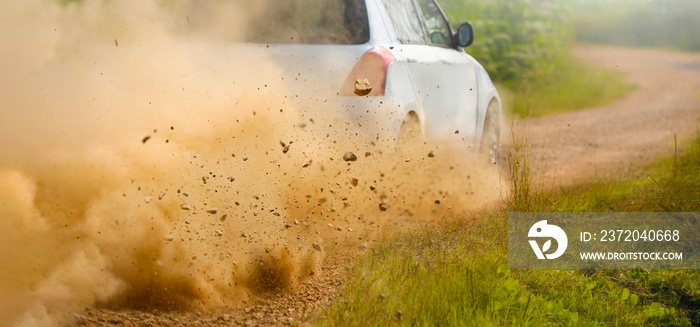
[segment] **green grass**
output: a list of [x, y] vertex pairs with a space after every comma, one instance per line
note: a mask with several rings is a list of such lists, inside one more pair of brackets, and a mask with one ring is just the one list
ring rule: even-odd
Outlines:
[[514, 90], [504, 87], [498, 88], [505, 101], [506, 107], [511, 109], [510, 114], [516, 117], [524, 117], [537, 116], [600, 106], [617, 99], [626, 97], [636, 87], [627, 82], [623, 73], [619, 71], [587, 63], [573, 57], [566, 60], [567, 64], [560, 64], [556, 71], [552, 73], [551, 80], [545, 83], [523, 83]]
[[526, 147], [515, 148], [512, 168], [514, 177], [520, 181], [512, 186], [518, 197], [489, 212], [475, 214], [461, 222], [429, 227], [403, 234], [373, 249], [356, 263], [347, 277], [344, 290], [338, 300], [315, 320], [317, 325], [354, 325], [358, 326], [411, 325], [429, 326], [444, 325], [464, 326], [481, 325], [537, 326], [548, 325], [620, 326], [637, 325], [660, 326], [683, 326], [700, 325], [700, 272], [692, 270], [508, 270], [507, 265], [506, 218], [509, 211], [700, 211], [700, 137], [688, 147], [685, 154], [663, 160], [631, 177], [623, 179], [597, 182], [546, 192], [539, 192], [530, 187], [529, 169], [523, 160], [527, 158]]

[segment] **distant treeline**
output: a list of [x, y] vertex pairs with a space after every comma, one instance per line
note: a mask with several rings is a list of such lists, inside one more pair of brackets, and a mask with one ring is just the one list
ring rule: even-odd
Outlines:
[[495, 81], [503, 83], [507, 86], [516, 87], [524, 83], [532, 84], [546, 81], [558, 67], [566, 62], [569, 56], [568, 46], [574, 35], [571, 17], [572, 3], [567, 1], [551, 0], [440, 0], [441, 4], [444, 8], [452, 23], [456, 25], [464, 21], [471, 21], [475, 30], [475, 42], [467, 51], [485, 67]]
[[700, 0], [579, 0], [574, 21], [576, 33], [576, 39], [581, 41], [629, 46], [650, 47], [668, 47], [700, 52]]

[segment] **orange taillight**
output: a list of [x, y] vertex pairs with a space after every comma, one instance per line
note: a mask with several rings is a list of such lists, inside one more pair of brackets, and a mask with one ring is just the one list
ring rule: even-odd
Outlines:
[[344, 96], [355, 96], [355, 81], [359, 79], [367, 79], [372, 89], [367, 96], [380, 96], [385, 94], [386, 80], [388, 65], [395, 60], [394, 56], [386, 49], [381, 47], [375, 47], [363, 54], [353, 68], [347, 79], [341, 88], [339, 95]]

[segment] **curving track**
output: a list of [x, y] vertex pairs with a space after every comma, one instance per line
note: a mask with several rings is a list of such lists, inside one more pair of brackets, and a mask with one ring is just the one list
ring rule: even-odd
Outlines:
[[[627, 75], [628, 80], [638, 86], [629, 97], [603, 106], [568, 113], [531, 118], [515, 121], [513, 125], [517, 135], [527, 134], [528, 142], [531, 148], [530, 157], [531, 165], [544, 176], [545, 185], [560, 185], [593, 178], [604, 178], [623, 175], [661, 156], [674, 155], [674, 133], [678, 136], [679, 152], [685, 141], [696, 136], [700, 128], [700, 54], [642, 49], [632, 49], [585, 45], [574, 48], [576, 55], [594, 64], [621, 70]], [[510, 129], [501, 137], [508, 138]], [[507, 157], [502, 160], [507, 165]]]

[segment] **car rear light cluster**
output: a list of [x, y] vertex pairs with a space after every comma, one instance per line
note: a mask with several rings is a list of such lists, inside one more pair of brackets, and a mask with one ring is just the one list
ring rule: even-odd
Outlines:
[[339, 95], [344, 96], [352, 96], [356, 95], [355, 88], [355, 81], [360, 80], [367, 79], [372, 89], [367, 96], [380, 96], [385, 94], [387, 71], [389, 64], [397, 59], [386, 49], [382, 47], [376, 47], [363, 54], [353, 68], [347, 79], [341, 88]]

